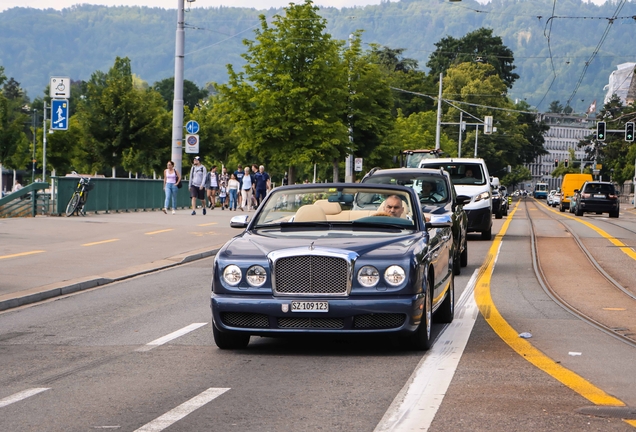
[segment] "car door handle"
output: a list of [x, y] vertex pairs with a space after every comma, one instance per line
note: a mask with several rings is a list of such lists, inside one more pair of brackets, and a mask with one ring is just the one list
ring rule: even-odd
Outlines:
[[442, 239], [444, 242], [450, 239], [450, 235], [445, 235], [447, 236], [443, 236]]

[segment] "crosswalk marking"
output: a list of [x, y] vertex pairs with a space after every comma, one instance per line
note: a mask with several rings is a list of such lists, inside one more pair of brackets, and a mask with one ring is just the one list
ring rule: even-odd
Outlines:
[[51, 388], [34, 388], [25, 390], [12, 395], [0, 400], [0, 408], [7, 406], [11, 404], [25, 399], [50, 389]]
[[138, 429], [134, 432], [160, 432], [199, 408], [216, 398], [230, 389], [231, 388], [210, 388], [196, 396]]

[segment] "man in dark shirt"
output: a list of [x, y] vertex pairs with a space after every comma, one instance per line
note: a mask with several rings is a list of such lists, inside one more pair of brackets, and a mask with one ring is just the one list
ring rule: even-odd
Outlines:
[[237, 169], [234, 173], [236, 178], [239, 182], [239, 191], [241, 190], [242, 186], [242, 180], [244, 175], [244, 171], [242, 166], [240, 163], [237, 167]]
[[266, 196], [271, 187], [271, 183], [269, 174], [264, 171], [264, 166], [260, 165], [258, 171], [255, 175], [256, 185], [256, 198], [259, 205]]

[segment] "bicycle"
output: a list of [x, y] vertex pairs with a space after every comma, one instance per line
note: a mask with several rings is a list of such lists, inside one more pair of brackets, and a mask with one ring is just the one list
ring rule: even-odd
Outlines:
[[66, 217], [70, 216], [77, 212], [78, 216], [80, 213], [85, 216], [85, 212], [84, 207], [88, 197], [88, 192], [92, 190], [94, 186], [94, 184], [90, 182], [90, 178], [80, 177], [74, 192], [66, 207]]

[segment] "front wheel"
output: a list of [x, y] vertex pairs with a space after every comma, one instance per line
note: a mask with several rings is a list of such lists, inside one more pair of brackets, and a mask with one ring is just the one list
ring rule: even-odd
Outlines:
[[70, 217], [76, 210], [79, 203], [80, 197], [78, 193], [74, 193], [67, 205], [65, 213], [66, 217]]
[[575, 210], [575, 215], [580, 217], [583, 216], [583, 212], [582, 209], [581, 209], [577, 206]]
[[431, 331], [432, 325], [432, 300], [431, 295], [432, 283], [430, 279], [427, 282], [427, 289], [425, 293], [424, 308], [419, 326], [415, 333], [408, 337], [406, 341], [409, 348], [416, 350], [428, 350], [432, 345]]
[[249, 343], [250, 335], [236, 332], [221, 332], [216, 326], [213, 321], [212, 323], [214, 340], [218, 348], [223, 349], [242, 349], [246, 348]]
[[492, 236], [492, 228], [490, 228], [486, 231], [483, 231], [481, 234], [481, 239], [484, 240], [491, 240]]
[[464, 249], [461, 254], [460, 257], [460, 263], [461, 267], [466, 267], [468, 264], [468, 253], [467, 248], [468, 250], [468, 244], [465, 238], [464, 239]]
[[619, 216], [619, 211], [617, 210], [615, 211], [613, 211], [609, 213], [609, 217], [612, 218], [618, 218]]

